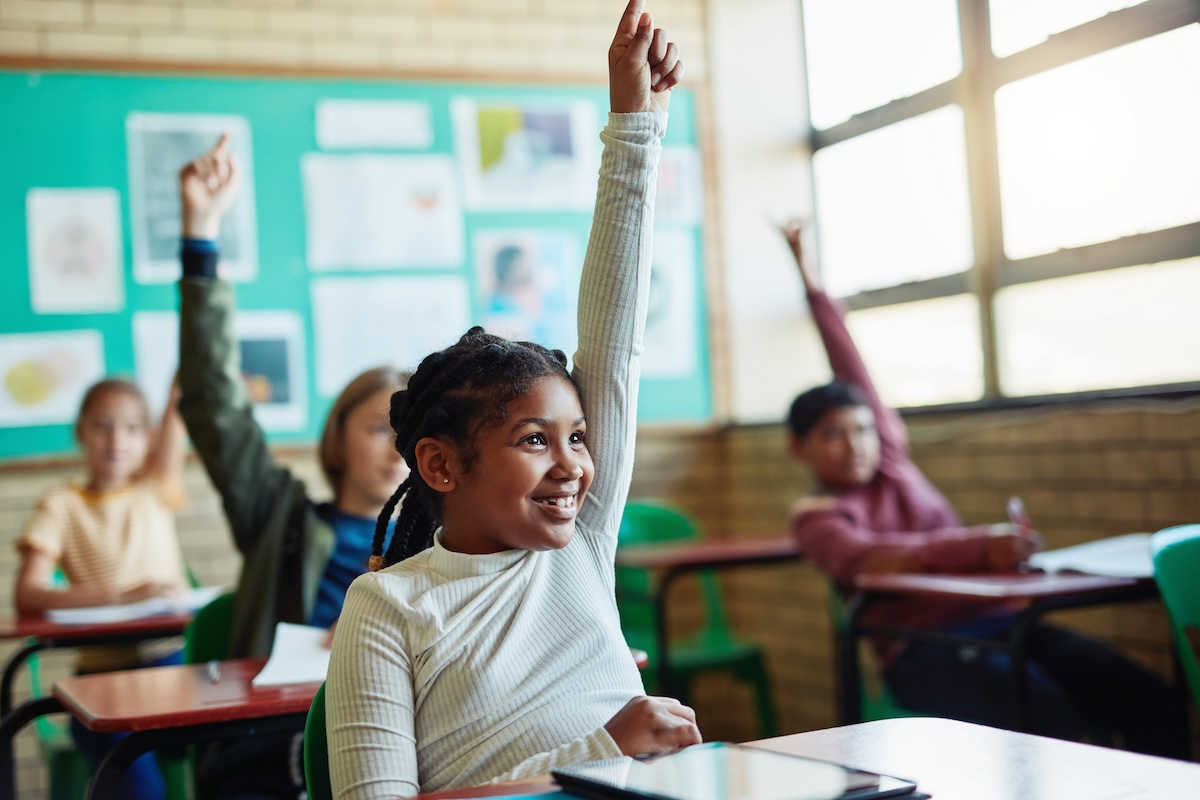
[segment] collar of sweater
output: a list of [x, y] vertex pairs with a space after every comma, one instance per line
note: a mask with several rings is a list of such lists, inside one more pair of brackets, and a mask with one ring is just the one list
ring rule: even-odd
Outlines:
[[440, 528], [435, 532], [433, 548], [429, 558], [429, 566], [438, 573], [452, 579], [466, 578], [498, 573], [515, 566], [526, 558], [536, 556], [534, 552], [525, 550], [513, 549], [490, 554], [477, 555], [460, 553], [446, 549], [442, 542], [442, 532]]

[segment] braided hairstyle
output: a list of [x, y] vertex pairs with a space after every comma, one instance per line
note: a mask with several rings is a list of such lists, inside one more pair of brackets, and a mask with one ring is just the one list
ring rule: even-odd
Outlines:
[[[417, 443], [423, 438], [441, 436], [453, 441], [465, 469], [469, 470], [475, 458], [474, 445], [481, 428], [503, 423], [509, 402], [528, 391], [541, 378], [553, 376], [567, 380], [579, 392], [578, 386], [568, 371], [565, 353], [533, 343], [514, 341], [487, 333], [478, 325], [465, 333], [454, 345], [425, 357], [405, 388], [393, 394], [388, 418], [395, 433], [395, 447], [410, 466], [410, 475], [386, 503], [377, 521], [370, 562], [372, 571], [393, 565], [432, 546], [434, 532], [441, 521], [441, 494], [432, 489], [420, 475], [415, 454]], [[404, 500], [390, 544], [384, 549], [388, 525], [395, 508]]]

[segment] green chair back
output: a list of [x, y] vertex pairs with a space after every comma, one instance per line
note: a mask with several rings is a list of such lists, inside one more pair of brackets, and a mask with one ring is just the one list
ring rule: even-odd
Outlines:
[[223, 660], [229, 657], [229, 641], [233, 624], [235, 592], [228, 592], [217, 597], [197, 612], [185, 630], [183, 655], [185, 663], [191, 664], [202, 663], [212, 660]]
[[304, 729], [303, 750], [305, 780], [308, 800], [332, 800], [332, 794], [328, 758], [325, 705], [325, 684], [322, 683], [312, 701]]
[[1171, 623], [1180, 661], [1195, 703], [1200, 709], [1200, 523], [1164, 529], [1151, 536], [1151, 550], [1156, 580]]

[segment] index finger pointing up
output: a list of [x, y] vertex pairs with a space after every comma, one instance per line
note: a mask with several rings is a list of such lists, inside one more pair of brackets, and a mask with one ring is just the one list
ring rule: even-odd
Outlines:
[[626, 8], [618, 25], [617, 31], [618, 35], [623, 34], [632, 36], [637, 33], [639, 22], [642, 15], [645, 0], [629, 0]]

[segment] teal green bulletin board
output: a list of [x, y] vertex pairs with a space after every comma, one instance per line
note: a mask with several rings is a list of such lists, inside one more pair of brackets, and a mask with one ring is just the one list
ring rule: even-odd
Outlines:
[[[563, 207], [535, 210], [465, 205], [467, 182], [455, 113], [464, 102], [477, 110], [507, 103], [521, 107], [588, 106], [596, 127], [587, 133], [599, 158], [598, 132], [607, 111], [607, 89], [600, 86], [515, 85], [369, 80], [0, 72], [0, 153], [0, 254], [4, 291], [0, 293], [0, 460], [58, 454], [73, 450], [70, 419], [33, 412], [54, 387], [37, 379], [24, 355], [64, 331], [78, 353], [102, 352], [104, 374], [137, 378], [134, 317], [165, 323], [178, 305], [174, 282], [146, 283], [136, 271], [134, 208], [127, 125], [130, 115], [234, 115], [248, 124], [252, 162], [251, 202], [256, 223], [257, 274], [236, 286], [239, 311], [288, 312], [298, 323], [300, 361], [290, 371], [300, 415], [268, 431], [274, 442], [314, 442], [334, 393], [322, 384], [314, 324], [314, 283], [339, 278], [456, 280], [463, 287], [472, 324], [496, 311], [479, 286], [485, 275], [476, 249], [506, 231], [544, 232], [574, 247], [581, 263], [590, 224], [590, 209]], [[371, 146], [333, 150], [317, 136], [315, 107], [327, 100], [402, 101], [427, 109], [427, 141], [386, 151], [392, 155], [442, 155], [460, 171], [461, 220], [455, 229], [463, 239], [456, 262], [381, 268], [313, 268], [302, 162], [312, 154], [379, 155]], [[700, 193], [694, 97], [676, 89], [664, 152], [673, 156], [663, 164], [656, 238], [674, 248], [675, 276], [656, 266], [652, 316], [665, 304], [676, 310], [655, 319], [664, 342], [642, 382], [639, 418], [642, 423], [704, 423], [712, 417]], [[120, 230], [119, 295], [91, 309], [46, 308], [31, 269], [30, 217], [53, 212], [31, 211], [58, 189], [107, 189], [87, 196], [120, 217], [112, 226]], [[487, 140], [480, 122], [477, 149], [484, 159], [500, 157], [499, 145]], [[243, 356], [252, 355], [253, 341], [243, 341]], [[594, 196], [594, 166], [589, 190]]]

